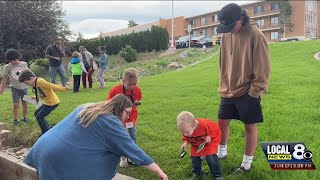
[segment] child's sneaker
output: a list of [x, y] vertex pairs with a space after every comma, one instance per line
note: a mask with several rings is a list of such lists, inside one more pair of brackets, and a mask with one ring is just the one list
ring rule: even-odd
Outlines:
[[15, 119], [13, 122], [14, 127], [15, 126], [18, 126], [19, 124], [19, 120]]
[[126, 157], [121, 157], [120, 160], [120, 167], [127, 167], [128, 166], [128, 162]]
[[135, 163], [128, 158], [128, 163], [133, 164], [131, 165], [135, 165]]
[[29, 120], [27, 118], [23, 118], [22, 121], [26, 123], [29, 123]]
[[202, 180], [202, 175], [200, 175], [200, 176], [194, 173], [193, 172], [192, 178], [191, 176], [190, 180]]

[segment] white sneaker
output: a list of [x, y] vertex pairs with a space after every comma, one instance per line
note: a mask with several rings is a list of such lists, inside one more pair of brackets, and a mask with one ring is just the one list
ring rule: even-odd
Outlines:
[[69, 85], [68, 84], [64, 86], [67, 90], [70, 90], [71, 89]]
[[120, 160], [120, 167], [127, 167], [128, 166], [128, 162], [127, 157], [121, 157]]
[[135, 163], [128, 158], [128, 163], [132, 163], [130, 164], [135, 165]]

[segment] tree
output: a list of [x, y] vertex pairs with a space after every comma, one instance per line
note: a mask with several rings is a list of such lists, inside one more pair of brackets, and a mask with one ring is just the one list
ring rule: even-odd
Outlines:
[[292, 8], [288, 0], [284, 0], [282, 1], [278, 1], [280, 10], [279, 21], [281, 25], [283, 25], [289, 29], [289, 31], [293, 31], [292, 30], [294, 26], [294, 25], [291, 21]]
[[[5, 51], [10, 48], [18, 49], [22, 54], [23, 59], [27, 62], [29, 66], [38, 58], [44, 57], [44, 54], [46, 47], [54, 42], [55, 37], [59, 36], [66, 41], [66, 36], [70, 35], [71, 33], [63, 18], [65, 14], [62, 8], [61, 2], [53, 0], [44, 0], [40, 1], [0, 1], [0, 37], [1, 35], [0, 47]], [[4, 58], [0, 58], [0, 63], [4, 63]]]
[[80, 31], [78, 34], [78, 36], [76, 40], [78, 42], [80, 42], [84, 40], [83, 35]]
[[133, 20], [129, 20], [128, 23], [128, 28], [133, 27], [139, 25]]

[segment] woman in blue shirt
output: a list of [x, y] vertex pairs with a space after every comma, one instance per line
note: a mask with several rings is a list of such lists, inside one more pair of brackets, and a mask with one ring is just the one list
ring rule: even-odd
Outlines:
[[97, 80], [100, 84], [100, 88], [105, 88], [105, 83], [103, 78], [105, 70], [107, 69], [108, 65], [108, 55], [106, 53], [106, 48], [104, 46], [100, 46], [99, 45], [98, 50], [101, 56], [100, 57], [100, 58], [95, 60], [98, 64], [99, 66], [97, 76]]
[[25, 159], [24, 162], [37, 170], [40, 180], [110, 180], [115, 176], [121, 155], [128, 157], [139, 166], [143, 166], [157, 174], [160, 179], [167, 180], [167, 176], [160, 168], [141, 148], [136, 145], [127, 132], [121, 122], [129, 117], [133, 106], [131, 102], [125, 95], [119, 94], [110, 100], [97, 103], [91, 103], [82, 105], [77, 108], [63, 120], [42, 136], [34, 145]]

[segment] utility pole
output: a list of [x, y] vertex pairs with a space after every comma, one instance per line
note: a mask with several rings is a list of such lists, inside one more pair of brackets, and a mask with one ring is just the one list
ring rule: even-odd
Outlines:
[[172, 1], [172, 22], [171, 26], [172, 24], [171, 37], [172, 35], [171, 40], [171, 46], [169, 47], [174, 48], [174, 36], [173, 32], [174, 26], [174, 9], [173, 11], [174, 7], [173, 4], [173, 0]]

